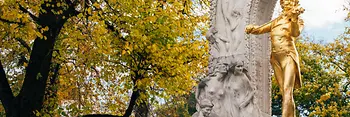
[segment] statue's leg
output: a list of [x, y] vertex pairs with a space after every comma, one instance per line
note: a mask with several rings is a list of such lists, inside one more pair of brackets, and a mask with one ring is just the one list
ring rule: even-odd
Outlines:
[[283, 60], [281, 62], [283, 68], [284, 68], [283, 72], [284, 74], [283, 91], [283, 100], [282, 105], [283, 103], [282, 117], [295, 117], [295, 106], [293, 96], [293, 92], [295, 81], [297, 66], [295, 62], [292, 57], [288, 56], [285, 56]]
[[276, 55], [272, 55], [271, 58], [270, 62], [274, 71], [274, 75], [278, 83], [280, 90], [280, 91], [283, 96], [283, 89], [282, 91], [283, 87], [283, 81], [284, 83], [283, 73], [281, 65], [278, 61], [277, 58], [280, 58]]

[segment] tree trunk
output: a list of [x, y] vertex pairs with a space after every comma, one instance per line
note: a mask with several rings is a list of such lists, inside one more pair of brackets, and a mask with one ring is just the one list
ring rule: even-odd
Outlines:
[[143, 102], [141, 103], [140, 104], [136, 106], [135, 111], [135, 117], [148, 117], [149, 111], [149, 107], [147, 103]]

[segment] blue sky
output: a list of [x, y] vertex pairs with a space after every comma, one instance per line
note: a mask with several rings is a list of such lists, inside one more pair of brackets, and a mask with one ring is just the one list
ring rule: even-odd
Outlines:
[[[345, 22], [345, 19], [348, 11], [343, 10], [346, 4], [345, 0], [299, 0], [300, 5], [305, 9], [305, 12], [300, 16], [304, 19], [305, 25], [303, 36], [308, 36], [315, 39], [316, 40], [323, 40], [326, 42], [331, 42], [340, 35], [344, 32], [346, 26], [350, 26], [350, 22]], [[278, 1], [276, 5], [273, 18], [277, 16], [281, 10], [281, 9]]]

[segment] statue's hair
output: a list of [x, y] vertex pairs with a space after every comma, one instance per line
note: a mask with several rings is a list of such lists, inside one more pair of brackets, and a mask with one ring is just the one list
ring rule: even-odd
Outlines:
[[280, 0], [280, 4], [281, 6], [283, 2], [286, 1], [292, 1], [294, 4], [295, 5], [299, 4], [299, 0]]

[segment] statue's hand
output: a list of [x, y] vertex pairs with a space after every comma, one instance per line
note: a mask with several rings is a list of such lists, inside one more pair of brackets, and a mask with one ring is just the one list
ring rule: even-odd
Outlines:
[[300, 18], [299, 17], [298, 23], [300, 32], [303, 30], [304, 26], [304, 21]]
[[245, 32], [249, 34], [252, 32], [255, 27], [256, 26], [250, 24], [246, 26]]
[[304, 13], [305, 9], [299, 6], [298, 7], [294, 7], [292, 10], [292, 14], [295, 15], [299, 15], [303, 13]]

